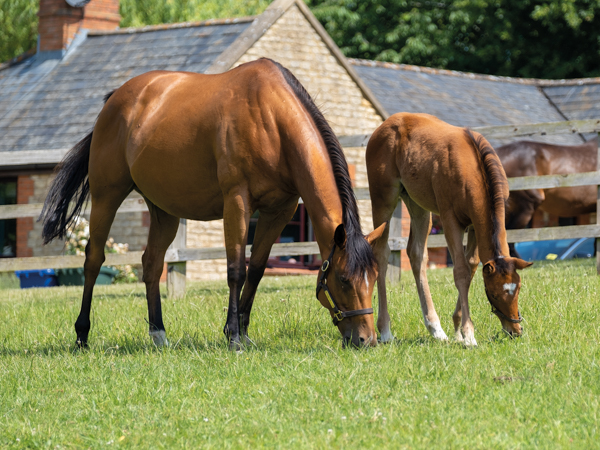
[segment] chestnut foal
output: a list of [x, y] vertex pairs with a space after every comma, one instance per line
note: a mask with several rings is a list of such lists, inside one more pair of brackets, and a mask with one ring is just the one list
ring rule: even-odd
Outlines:
[[[454, 265], [454, 280], [459, 294], [453, 318], [456, 339], [469, 346], [477, 345], [469, 310], [468, 293], [472, 278], [481, 259], [484, 263], [483, 274], [487, 297], [504, 330], [512, 336], [520, 336], [522, 331], [518, 300], [521, 281], [516, 271], [532, 264], [509, 256], [504, 220], [508, 186], [505, 173], [494, 150], [484, 137], [467, 129], [452, 126], [430, 115], [401, 113], [389, 117], [373, 134], [367, 146], [366, 157], [374, 225], [379, 225], [389, 221], [400, 198], [405, 202], [411, 217], [411, 226], [407, 250], [416, 283], [426, 327], [436, 339], [448, 339], [442, 328], [431, 297], [426, 274], [427, 262], [427, 240], [431, 227], [431, 211], [440, 215], [446, 240]], [[383, 342], [392, 340], [387, 302], [385, 281], [389, 252], [388, 229], [374, 248], [379, 267], [378, 282], [379, 306], [378, 328]], [[465, 229], [468, 233], [467, 248], [462, 247]]]

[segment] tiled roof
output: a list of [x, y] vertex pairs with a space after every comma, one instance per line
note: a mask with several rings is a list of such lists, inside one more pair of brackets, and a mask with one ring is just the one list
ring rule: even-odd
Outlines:
[[40, 61], [39, 56], [34, 56], [0, 71], [0, 151], [68, 149], [89, 131], [102, 107], [102, 98], [108, 92], [120, 86], [132, 77], [153, 70], [174, 70], [204, 72], [218, 56], [225, 51], [248, 26], [251, 19], [245, 19], [171, 26], [151, 27], [134, 30], [128, 29], [116, 32], [90, 34], [69, 54], [61, 60]]
[[[359, 60], [350, 60], [355, 69], [390, 115], [399, 112], [420, 112], [434, 115], [447, 122], [457, 126], [467, 126], [472, 127], [532, 123], [561, 121], [566, 119], [548, 99], [536, 80], [528, 80], [489, 76], [401, 65]], [[550, 136], [547, 140], [565, 143], [580, 143], [578, 136]], [[569, 86], [564, 89], [574, 88]], [[496, 145], [502, 142], [496, 141]]]

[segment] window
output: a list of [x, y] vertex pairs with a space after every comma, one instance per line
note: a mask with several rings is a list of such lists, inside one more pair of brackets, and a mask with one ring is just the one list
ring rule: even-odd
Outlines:
[[[0, 220], [0, 257], [4, 258], [16, 256], [16, 219], [7, 219], [5, 220]], [[17, 203], [17, 179], [6, 179], [0, 178], [0, 205], [8, 205]]]

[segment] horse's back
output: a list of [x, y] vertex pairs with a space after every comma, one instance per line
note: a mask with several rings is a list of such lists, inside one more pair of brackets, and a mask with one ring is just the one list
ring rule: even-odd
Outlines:
[[[119, 166], [127, 167], [130, 183], [152, 202], [173, 215], [198, 220], [212, 220], [222, 217], [224, 193], [242, 184], [254, 183], [254, 193], [258, 196], [272, 194], [287, 172], [277, 136], [285, 112], [291, 110], [290, 94], [284, 79], [274, 63], [267, 60], [259, 60], [238, 67], [222, 74], [208, 75], [186, 72], [153, 71], [133, 78], [112, 94], [101, 112], [95, 128], [90, 158], [90, 186], [106, 185], [107, 174]], [[124, 174], [118, 183], [125, 183], [127, 178]], [[258, 171], [262, 175], [259, 180], [254, 176]]]

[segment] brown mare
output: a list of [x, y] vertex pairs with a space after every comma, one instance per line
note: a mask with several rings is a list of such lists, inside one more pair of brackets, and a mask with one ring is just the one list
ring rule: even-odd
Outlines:
[[[519, 141], [500, 147], [496, 150], [508, 177], [514, 177], [577, 173], [595, 171], [597, 166], [598, 140], [594, 139], [578, 146], [555, 145], [530, 141]], [[548, 189], [535, 189], [510, 192], [506, 210], [506, 229], [513, 229], [525, 228], [531, 220], [534, 213], [538, 208], [553, 215], [561, 217], [570, 217], [596, 211], [597, 191], [596, 186], [582, 186]]]
[[[404, 201], [410, 214], [411, 226], [407, 250], [416, 282], [425, 324], [430, 333], [437, 339], [447, 339], [432, 301], [427, 279], [427, 241], [431, 226], [431, 212], [439, 214], [443, 225], [444, 233], [454, 265], [454, 278], [459, 294], [453, 318], [456, 339], [467, 345], [476, 345], [473, 324], [470, 317], [468, 298], [469, 287], [480, 260], [484, 261], [483, 275], [487, 296], [493, 311], [499, 318], [505, 331], [518, 337], [522, 332], [518, 301], [520, 278], [516, 271], [532, 264], [509, 256], [504, 220], [505, 201], [508, 196], [508, 185], [500, 162], [493, 149], [483, 136], [467, 129], [452, 126], [431, 115], [400, 113], [390, 117], [374, 132], [367, 146], [366, 157], [374, 224], [381, 224], [389, 221], [400, 198]], [[389, 251], [387, 243], [388, 229], [374, 247], [379, 266], [378, 284], [379, 314], [377, 324], [384, 342], [392, 339], [387, 302], [385, 280]], [[465, 229], [468, 233], [467, 248], [462, 247]]]
[[[227, 261], [227, 279], [230, 291], [228, 313], [224, 331], [233, 349], [240, 348], [241, 338], [246, 338], [250, 314], [258, 284], [263, 275], [272, 245], [296, 210], [299, 197], [303, 199], [313, 224], [322, 259], [329, 262], [319, 278], [317, 297], [328, 308], [346, 343], [357, 345], [377, 345], [370, 298], [377, 273], [372, 245], [383, 232], [384, 225], [366, 237], [362, 234], [347, 164], [340, 145], [330, 127], [301, 84], [288, 70], [271, 60], [262, 59], [218, 75], [156, 71], [137, 76], [108, 96], [92, 132], [73, 148], [61, 164], [46, 200], [42, 214], [45, 242], [64, 237], [66, 227], [80, 211], [87, 195], [91, 194], [90, 239], [86, 248], [85, 281], [81, 311], [75, 325], [79, 345], [86, 346], [90, 327], [90, 312], [93, 287], [104, 258], [104, 245], [118, 207], [133, 189], [145, 197], [151, 216], [148, 244], [142, 259], [149, 314], [150, 334], [157, 345], [167, 344], [161, 310], [159, 283], [166, 251], [176, 234], [180, 218], [205, 221], [223, 218]], [[250, 215], [260, 210], [251, 259], [246, 271], [245, 255]], [[69, 212], [69, 203], [74, 198], [77, 208]]]

